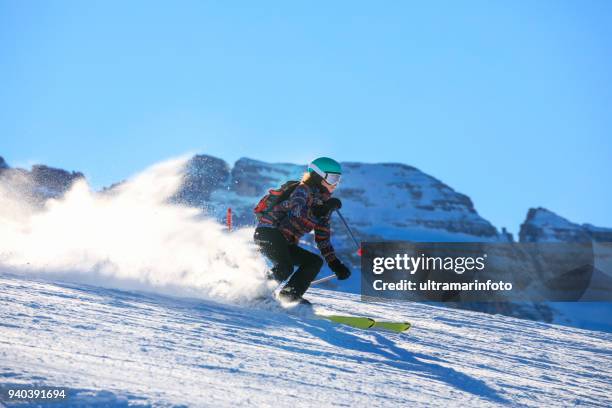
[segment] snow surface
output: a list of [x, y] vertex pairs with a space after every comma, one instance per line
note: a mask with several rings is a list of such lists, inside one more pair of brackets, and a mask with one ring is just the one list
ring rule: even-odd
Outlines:
[[0, 387], [35, 384], [68, 387], [74, 404], [228, 406], [503, 406], [610, 406], [612, 402], [612, 335], [510, 318], [410, 303], [364, 303], [357, 295], [312, 289], [309, 298], [328, 311], [412, 321], [414, 327], [405, 334], [361, 330], [287, 313], [200, 300], [176, 298], [0, 274]]

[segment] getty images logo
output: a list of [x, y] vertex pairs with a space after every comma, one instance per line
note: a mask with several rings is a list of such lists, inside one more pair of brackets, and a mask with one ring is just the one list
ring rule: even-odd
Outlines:
[[383, 274], [386, 271], [408, 271], [411, 275], [419, 271], [451, 271], [457, 274], [462, 274], [467, 271], [482, 271], [485, 267], [485, 262], [488, 254], [477, 257], [456, 257], [426, 256], [424, 253], [419, 256], [411, 256], [405, 253], [403, 254], [397, 254], [392, 257], [377, 257], [373, 258], [373, 265], [372, 272], [377, 275]]

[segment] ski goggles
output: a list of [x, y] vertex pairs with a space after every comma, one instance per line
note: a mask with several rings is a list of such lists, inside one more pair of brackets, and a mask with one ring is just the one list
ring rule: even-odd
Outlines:
[[335, 186], [339, 184], [341, 177], [341, 175], [336, 173], [325, 173], [325, 175], [324, 179], [328, 184], [333, 185]]
[[335, 173], [325, 172], [313, 163], [310, 163], [309, 168], [311, 169], [322, 177], [327, 183], [331, 185], [336, 186], [339, 184], [341, 178], [341, 174], [337, 173]]

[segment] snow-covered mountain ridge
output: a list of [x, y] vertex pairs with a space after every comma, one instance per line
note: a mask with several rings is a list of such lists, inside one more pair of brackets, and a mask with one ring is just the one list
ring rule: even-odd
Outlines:
[[4, 196], [14, 196], [27, 197], [30, 205], [42, 205], [49, 198], [60, 196], [66, 192], [76, 180], [83, 179], [84, 175], [79, 172], [69, 172], [65, 170], [51, 167], [41, 164], [33, 165], [31, 169], [27, 170], [19, 168], [11, 168], [0, 155], [0, 187], [4, 187], [1, 191]]
[[529, 209], [525, 222], [521, 226], [519, 234], [520, 242], [588, 242], [592, 241], [599, 242], [612, 242], [612, 229], [608, 228], [596, 227], [590, 224], [584, 224], [580, 225], [572, 222], [542, 207]]
[[[470, 198], [416, 168], [400, 163], [369, 164], [348, 162], [343, 164], [345, 170], [342, 185], [337, 194], [344, 202], [343, 212], [364, 239], [400, 239], [420, 241], [511, 241], [512, 237], [503, 228], [499, 231], [488, 221], [480, 216]], [[300, 179], [306, 165], [282, 163], [268, 163], [246, 158], [239, 159], [233, 167], [223, 160], [209, 155], [195, 155], [188, 161], [183, 185], [173, 199], [205, 210], [222, 220], [228, 207], [232, 208], [235, 225], [251, 225], [255, 222], [252, 212], [253, 205], [269, 188], [277, 186], [289, 179]], [[572, 242], [577, 240], [612, 241], [612, 228], [597, 227], [589, 224], [576, 224], [544, 208], [530, 208], [519, 234], [519, 242]], [[31, 170], [12, 168], [0, 156], [0, 182], [29, 193], [36, 200], [41, 202], [50, 197], [60, 197], [78, 179], [85, 178], [81, 172], [71, 172], [42, 165], [34, 165]]]
[[[370, 164], [346, 162], [342, 163], [344, 174], [341, 188], [336, 193], [343, 202], [343, 212], [363, 236], [379, 237], [383, 230], [387, 239], [391, 236], [420, 236], [431, 234], [465, 239], [496, 240], [500, 239], [498, 232], [490, 223], [478, 215], [471, 200], [438, 180], [413, 167], [397, 163]], [[222, 160], [208, 156], [195, 156], [188, 165], [185, 186], [179, 194], [179, 198], [190, 205], [204, 208], [221, 217], [228, 207], [232, 207], [238, 226], [255, 223], [252, 211], [254, 204], [269, 188], [277, 186], [289, 179], [300, 179], [306, 165], [284, 164], [272, 164], [245, 158], [238, 160], [232, 168]]]

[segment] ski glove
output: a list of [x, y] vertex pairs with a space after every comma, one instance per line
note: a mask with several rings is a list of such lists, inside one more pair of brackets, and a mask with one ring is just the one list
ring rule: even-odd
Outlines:
[[340, 199], [333, 197], [332, 197], [325, 202], [325, 205], [332, 211], [339, 209], [342, 207], [342, 203]]
[[330, 262], [329, 265], [330, 269], [334, 272], [339, 280], [344, 280], [350, 277], [351, 273], [349, 269], [338, 259], [337, 258]]
[[331, 212], [341, 208], [343, 203], [337, 198], [333, 197], [324, 202], [323, 205], [313, 206], [312, 211], [315, 216], [320, 217], [328, 216]]

